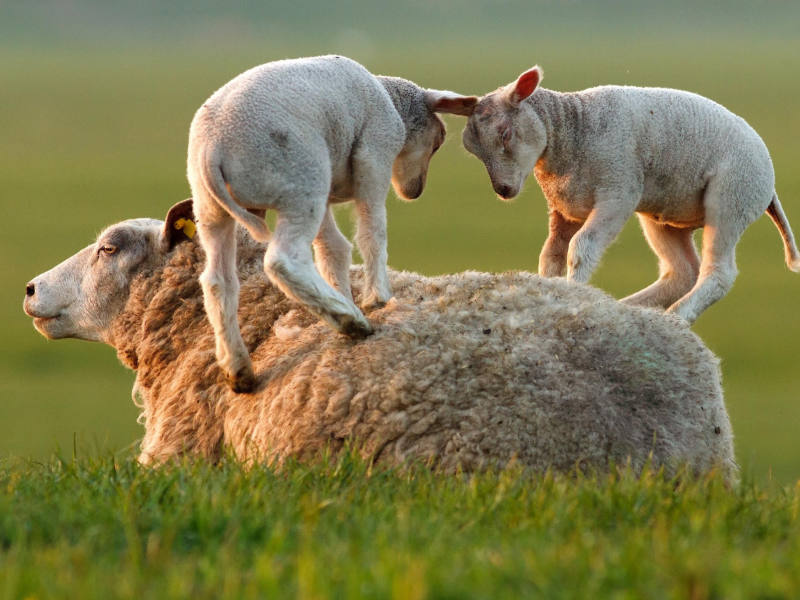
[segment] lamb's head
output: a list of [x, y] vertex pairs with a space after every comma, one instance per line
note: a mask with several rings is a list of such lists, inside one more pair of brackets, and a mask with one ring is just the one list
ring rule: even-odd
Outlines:
[[23, 306], [26, 314], [34, 318], [34, 325], [41, 334], [51, 339], [72, 338], [113, 343], [108, 334], [111, 324], [124, 307], [130, 291], [130, 284], [136, 274], [164, 262], [170, 251], [179, 243], [194, 235], [192, 205], [191, 199], [176, 205], [169, 211], [166, 222], [152, 219], [136, 219], [124, 221], [108, 227], [98, 237], [96, 242], [27, 284]]
[[446, 130], [443, 122], [437, 113], [467, 116], [478, 101], [476, 96], [462, 96], [453, 92], [427, 89], [422, 88], [409, 81], [393, 77], [381, 77], [380, 79], [389, 93], [406, 126], [406, 139], [403, 147], [393, 164], [392, 183], [397, 194], [403, 199], [412, 200], [418, 198], [424, 190], [430, 161], [432, 157], [445, 141]]
[[525, 181], [547, 146], [546, 128], [534, 110], [527, 110], [520, 104], [532, 95], [539, 85], [543, 76], [541, 69], [537, 66], [525, 72], [514, 82], [482, 97], [471, 113], [462, 137], [466, 149], [485, 163], [494, 190], [501, 199], [508, 200], [518, 195]]

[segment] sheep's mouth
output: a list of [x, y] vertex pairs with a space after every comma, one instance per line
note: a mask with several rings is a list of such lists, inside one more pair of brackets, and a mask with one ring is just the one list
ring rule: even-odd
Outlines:
[[49, 317], [34, 317], [33, 321], [35, 326], [43, 325], [43, 324], [51, 322], [59, 318], [59, 314], [55, 316]]
[[42, 313], [35, 309], [30, 307], [26, 301], [23, 305], [24, 312], [30, 317], [34, 319], [34, 323], [39, 322], [45, 322], [56, 319], [62, 315], [62, 311], [59, 310], [53, 314], [49, 315], [42, 314]]
[[59, 326], [54, 327], [62, 315], [58, 314], [53, 316], [45, 317], [38, 316], [33, 318], [33, 324], [36, 330], [42, 335], [49, 339], [57, 339], [62, 336], [58, 335]]

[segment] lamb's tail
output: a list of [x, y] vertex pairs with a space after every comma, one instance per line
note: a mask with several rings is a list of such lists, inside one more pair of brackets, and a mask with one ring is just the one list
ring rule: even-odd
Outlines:
[[789, 268], [795, 272], [800, 272], [800, 255], [792, 232], [788, 221], [783, 211], [776, 193], [773, 193], [772, 201], [767, 208], [766, 211], [777, 227], [780, 233], [784, 243], [786, 262]]
[[201, 161], [202, 167], [202, 180], [209, 193], [225, 211], [229, 213], [239, 224], [246, 228], [252, 237], [258, 242], [265, 243], [271, 239], [272, 235], [263, 217], [249, 212], [237, 204], [228, 191], [220, 165], [208, 155]]

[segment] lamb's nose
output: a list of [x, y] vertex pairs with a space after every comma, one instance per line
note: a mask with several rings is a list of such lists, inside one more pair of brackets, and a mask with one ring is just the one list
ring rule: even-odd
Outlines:
[[499, 185], [496, 191], [499, 195], [504, 198], [508, 198], [512, 195], [512, 190], [510, 186], [506, 185]]
[[27, 284], [26, 289], [26, 294], [29, 298], [30, 297], [35, 295], [35, 286], [32, 282]]

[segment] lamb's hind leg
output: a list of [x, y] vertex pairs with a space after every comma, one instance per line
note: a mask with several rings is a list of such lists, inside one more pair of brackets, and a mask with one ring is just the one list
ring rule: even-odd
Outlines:
[[213, 215], [200, 214], [198, 220], [198, 226], [206, 257], [206, 266], [200, 279], [203, 292], [206, 312], [215, 334], [217, 360], [231, 387], [237, 392], [251, 392], [255, 382], [251, 361], [241, 335], [237, 314], [238, 306], [239, 285], [236, 262], [235, 221], [229, 215], [220, 212]]
[[701, 313], [713, 304], [725, 296], [731, 289], [737, 274], [737, 269], [735, 259], [735, 246], [738, 239], [738, 235], [734, 238], [718, 231], [712, 225], [706, 225], [703, 234], [703, 254], [698, 281], [688, 294], [670, 307], [667, 312], [678, 314], [690, 324], [694, 323]]
[[337, 226], [331, 207], [329, 206], [326, 211], [319, 231], [314, 241], [315, 261], [318, 271], [331, 286], [349, 300], [352, 300], [351, 286], [349, 273], [352, 255], [352, 245], [340, 231]]
[[[761, 181], [741, 171], [728, 171], [720, 174], [708, 186], [704, 197], [705, 223], [703, 234], [703, 251], [699, 279], [689, 293], [670, 307], [667, 311], [677, 314], [691, 324], [710, 306], [725, 296], [730, 290], [736, 277], [735, 247], [745, 229], [762, 214], [771, 197], [772, 180]], [[761, 198], [765, 200], [753, 202], [750, 198]]]
[[373, 333], [373, 329], [354, 303], [332, 288], [315, 269], [311, 251], [311, 244], [319, 232], [327, 207], [327, 197], [309, 198], [299, 199], [290, 206], [279, 211], [273, 239], [270, 241], [264, 262], [266, 272], [272, 281], [287, 295], [305, 306], [339, 332], [355, 338], [365, 337]]
[[635, 294], [624, 298], [621, 302], [641, 306], [667, 308], [690, 291], [697, 280], [700, 267], [700, 258], [695, 247], [693, 237], [693, 228], [679, 228], [658, 223], [639, 214], [639, 219], [646, 238], [650, 246], [659, 258], [660, 276], [656, 282]]

